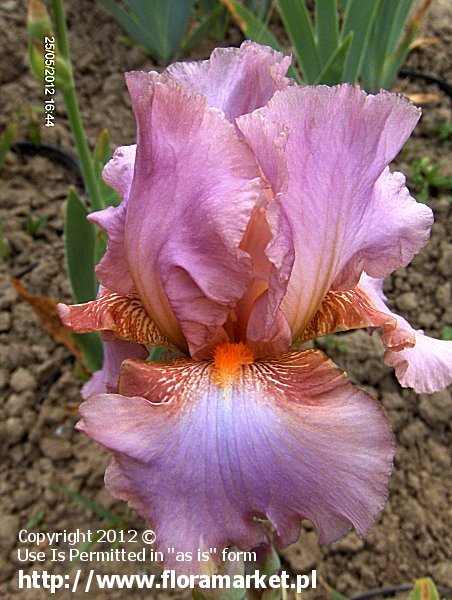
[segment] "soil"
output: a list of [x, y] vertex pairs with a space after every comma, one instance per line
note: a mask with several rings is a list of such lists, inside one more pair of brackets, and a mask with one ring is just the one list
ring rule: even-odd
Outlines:
[[[0, 443], [2, 451], [0, 474], [0, 597], [49, 598], [49, 590], [17, 590], [17, 569], [31, 570], [31, 565], [17, 561], [17, 533], [25, 527], [34, 531], [95, 530], [108, 524], [91, 509], [64, 491], [78, 492], [116, 515], [124, 515], [125, 505], [115, 502], [104, 488], [103, 475], [110, 456], [75, 430], [82, 380], [68, 351], [44, 333], [28, 305], [20, 300], [11, 284], [12, 275], [19, 273], [30, 292], [70, 302], [71, 295], [65, 270], [63, 234], [63, 215], [68, 186], [77, 182], [66, 169], [41, 157], [25, 158], [9, 153], [0, 183], [2, 223], [10, 257], [0, 262]], [[446, 516], [452, 493], [450, 474], [450, 428], [452, 409], [449, 390], [427, 396], [415, 394], [399, 387], [392, 371], [383, 365], [381, 339], [359, 331], [341, 335], [338, 342], [317, 342], [349, 373], [350, 379], [379, 399], [387, 410], [397, 441], [397, 454], [388, 503], [369, 536], [363, 541], [353, 532], [331, 546], [319, 547], [313, 526], [305, 522], [299, 542], [282, 552], [283, 567], [293, 574], [316, 570], [321, 579], [349, 596], [367, 588], [407, 582], [429, 574], [440, 585], [452, 587], [451, 551], [452, 542]], [[136, 48], [127, 48], [119, 41], [123, 33], [113, 19], [93, 2], [84, 0], [67, 4], [70, 38], [81, 109], [91, 145], [103, 128], [108, 127], [113, 147], [134, 142], [134, 120], [121, 73], [133, 69], [149, 70], [156, 66]], [[452, 323], [451, 287], [452, 249], [448, 199], [439, 195], [428, 200], [436, 216], [430, 243], [406, 269], [397, 271], [384, 283], [392, 307], [430, 335], [441, 338], [443, 327]], [[43, 104], [42, 89], [28, 70], [24, 1], [4, 0], [0, 9], [0, 41], [1, 129], [10, 121], [16, 109], [28, 103]], [[433, 93], [439, 96], [423, 106], [424, 117], [394, 165], [405, 172], [412, 187], [412, 161], [423, 156], [446, 163], [450, 152], [437, 136], [437, 128], [450, 118], [450, 100], [433, 85], [398, 80], [397, 87], [410, 94]], [[423, 27], [422, 36], [435, 38], [435, 45], [423, 45], [412, 52], [406, 64], [452, 80], [452, 64], [446, 50], [450, 42], [452, 7], [446, 0], [434, 0]], [[73, 144], [61, 97], [57, 96], [56, 126], [42, 129], [43, 141], [74, 152]], [[103, 563], [94, 566], [98, 572], [138, 572], [136, 563]], [[24, 232], [28, 216], [49, 218], [35, 239]], [[38, 565], [38, 570], [68, 574], [69, 564], [45, 562]], [[215, 44], [207, 40], [191, 54], [192, 59], [207, 56]], [[115, 600], [126, 595], [119, 591], [91, 593], [90, 598]], [[188, 591], [172, 592], [149, 592], [146, 596], [190, 598]], [[142, 530], [146, 524], [132, 513], [126, 526]], [[306, 592], [304, 598], [326, 598], [325, 590]], [[128, 590], [127, 599], [145, 597], [142, 591]], [[232, 45], [241, 39], [233, 27], [228, 36]], [[76, 598], [83, 593], [59, 592], [58, 598]], [[87, 562], [72, 566], [88, 572]], [[27, 135], [22, 123], [18, 137]], [[443, 172], [451, 176], [450, 165]]]

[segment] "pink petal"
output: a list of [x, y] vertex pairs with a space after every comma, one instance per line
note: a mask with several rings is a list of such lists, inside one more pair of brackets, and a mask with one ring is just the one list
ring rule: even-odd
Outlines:
[[89, 436], [115, 453], [115, 458], [107, 473], [106, 483], [113, 495], [126, 501], [150, 522], [157, 535], [157, 546], [166, 554], [165, 567], [196, 573], [203, 569], [196, 560], [182, 565], [165, 552], [168, 547], [195, 554], [200, 546], [221, 548], [232, 543], [245, 551], [264, 541], [266, 534], [258, 519], [268, 519], [275, 528], [278, 543], [284, 547], [298, 539], [301, 518], [309, 518], [316, 524], [321, 542], [329, 542], [343, 535], [352, 523], [361, 535], [366, 535], [385, 502], [394, 449], [393, 437], [383, 410], [375, 400], [349, 383], [344, 374], [321, 351], [310, 351], [288, 353], [278, 360], [260, 361], [241, 367], [236, 377], [220, 385], [213, 363], [187, 361], [166, 365], [128, 361], [124, 362], [120, 382], [120, 395], [100, 395], [85, 402], [80, 409], [82, 420], [77, 426]]
[[127, 200], [131, 186], [133, 177], [136, 152], [136, 145], [123, 146], [116, 149], [111, 160], [105, 166], [102, 173], [104, 181], [111, 187], [119, 193], [123, 200]]
[[128, 73], [127, 80], [137, 120], [138, 137], [135, 173], [129, 199], [126, 227], [126, 247], [130, 271], [138, 293], [149, 315], [167, 337], [173, 339], [179, 322], [193, 357], [201, 358], [209, 355], [213, 346], [227, 338], [223, 326], [231, 309], [243, 295], [251, 282], [251, 260], [239, 247], [252, 212], [259, 199], [262, 183], [253, 155], [247, 144], [240, 139], [235, 128], [219, 110], [207, 107], [204, 99], [165, 77], [156, 74]]
[[[267, 200], [264, 216], [269, 234], [264, 237], [259, 230], [253, 234], [264, 243], [261, 252], [267, 263], [266, 292], [257, 298], [249, 310], [248, 328], [246, 336], [247, 342], [255, 351], [258, 356], [276, 355], [289, 349], [292, 341], [292, 335], [286, 319], [279, 306], [286, 292], [294, 260], [294, 250], [291, 225], [284, 206], [281, 203], [282, 194], [287, 191], [288, 180], [289, 176], [285, 152], [288, 135], [287, 129], [279, 123], [273, 123], [261, 117], [257, 120], [238, 119], [239, 128], [251, 142], [252, 147], [266, 180], [267, 187], [266, 192]], [[248, 249], [255, 263], [256, 252]], [[260, 262], [265, 262], [261, 257]]]
[[[238, 125], [251, 145], [274, 190], [281, 192], [281, 202], [292, 229], [295, 258], [287, 292], [281, 307], [291, 327], [294, 339], [300, 336], [330, 289], [349, 289], [356, 285], [363, 269], [375, 274], [387, 274], [399, 266], [405, 265], [426, 242], [433, 215], [429, 208], [414, 201], [408, 194], [400, 174], [391, 175], [385, 168], [398, 152], [418, 120], [419, 112], [406, 98], [385, 92], [373, 96], [367, 95], [358, 88], [345, 84], [332, 88], [324, 86], [302, 88], [295, 86], [275, 94], [266, 107], [238, 119]], [[284, 192], [284, 166], [278, 158], [281, 150], [275, 146], [273, 159], [270, 154], [275, 134], [271, 128], [262, 129], [262, 119], [289, 133], [285, 153], [289, 175], [288, 191]]]
[[382, 290], [382, 281], [371, 278], [363, 274], [359, 286], [367, 295], [369, 300], [378, 311], [384, 312], [396, 320], [399, 336], [411, 337], [414, 341], [413, 347], [400, 348], [392, 347], [385, 342], [385, 337], [382, 338], [386, 348], [384, 363], [395, 368], [396, 376], [403, 387], [410, 387], [419, 393], [433, 393], [443, 389], [452, 384], [452, 341], [439, 340], [425, 336], [421, 330], [415, 331], [404, 318], [390, 311], [385, 303], [386, 299]]
[[359, 285], [352, 289], [342, 292], [332, 291], [327, 294], [314, 316], [304, 330], [302, 336], [294, 343], [302, 344], [307, 341], [338, 332], [361, 328], [373, 328], [378, 327], [382, 329], [382, 339], [385, 346], [397, 351], [414, 345], [414, 335], [409, 330], [400, 330], [395, 315], [377, 309], [367, 293]]
[[84, 304], [72, 305], [58, 304], [57, 309], [62, 323], [71, 330], [77, 333], [84, 333], [94, 331], [111, 331], [120, 339], [141, 344], [173, 347], [172, 343], [162, 334], [146, 312], [139, 298], [134, 294], [127, 296], [122, 296], [101, 288], [99, 296], [96, 300]]
[[93, 213], [87, 218], [99, 227], [105, 230], [108, 236], [108, 245], [106, 253], [97, 266], [96, 271], [97, 278], [104, 287], [122, 295], [127, 295], [133, 292], [134, 286], [131, 278], [125, 250], [125, 225], [127, 210], [127, 201], [133, 177], [136, 149], [136, 145], [120, 147], [116, 150], [112, 158], [104, 167], [103, 176], [105, 182], [118, 192], [123, 199], [119, 207], [109, 207], [104, 210]]
[[141, 345], [117, 339], [112, 340], [103, 340], [104, 358], [103, 365], [101, 370], [95, 372], [82, 388], [82, 397], [86, 399], [94, 395], [107, 392], [114, 393], [118, 390], [119, 375], [122, 362], [128, 358], [132, 358], [144, 360], [148, 355], [147, 350]]
[[292, 81], [284, 76], [291, 63], [291, 58], [280, 53], [268, 47], [259, 45], [249, 41], [244, 41], [240, 48], [221, 48], [215, 49], [209, 60], [197, 62], [181, 62], [170, 65], [164, 73], [183, 85], [188, 89], [206, 97], [208, 105], [221, 109], [231, 120], [265, 105], [277, 90], [285, 89]]

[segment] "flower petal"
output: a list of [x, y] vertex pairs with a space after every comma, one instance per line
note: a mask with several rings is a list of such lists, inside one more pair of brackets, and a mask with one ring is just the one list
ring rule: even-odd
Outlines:
[[[281, 200], [292, 229], [295, 259], [286, 295], [281, 305], [296, 340], [311, 320], [328, 291], [350, 289], [356, 285], [363, 270], [379, 276], [407, 263], [426, 242], [433, 215], [429, 208], [414, 201], [407, 192], [400, 174], [391, 175], [386, 167], [398, 152], [418, 120], [419, 112], [406, 98], [385, 92], [368, 96], [357, 87], [345, 84], [331, 89], [325, 86], [303, 87], [295, 86], [275, 94], [266, 107], [238, 119], [238, 124], [257, 156], [259, 163], [274, 165], [266, 173], [275, 188], [279, 187], [274, 174], [281, 180], [281, 166], [275, 170], [278, 160], [268, 158], [274, 136], [271, 129], [262, 132], [262, 118], [290, 131], [285, 154], [290, 175], [287, 193], [281, 193]], [[262, 138], [266, 135], [269, 143], [262, 145]]]
[[[292, 335], [286, 319], [279, 307], [286, 292], [294, 260], [294, 250], [291, 226], [284, 207], [281, 203], [281, 196], [287, 189], [289, 175], [285, 155], [285, 151], [288, 135], [287, 128], [278, 123], [273, 123], [262, 118], [256, 120], [238, 119], [239, 128], [252, 143], [253, 150], [266, 180], [266, 191], [267, 201], [264, 217], [267, 225], [268, 235], [264, 237], [259, 230], [255, 235], [265, 244], [261, 251], [268, 264], [267, 291], [257, 298], [250, 310], [247, 334], [247, 342], [259, 356], [276, 355], [289, 349], [292, 341]], [[254, 264], [255, 253], [251, 252]]]
[[303, 331], [303, 335], [294, 343], [302, 344], [310, 340], [338, 332], [361, 328], [373, 328], [378, 327], [382, 329], [382, 338], [385, 346], [394, 350], [400, 350], [414, 345], [414, 336], [410, 331], [398, 329], [396, 316], [386, 311], [377, 310], [364, 290], [359, 286], [344, 292], [329, 292], [321, 304], [318, 310], [308, 325]]
[[268, 47], [259, 45], [249, 41], [244, 41], [240, 48], [221, 48], [215, 49], [209, 60], [196, 62], [181, 62], [170, 65], [164, 73], [180, 83], [190, 90], [201, 94], [206, 97], [208, 105], [221, 109], [231, 120], [265, 105], [277, 90], [285, 89], [292, 81], [284, 76], [291, 63], [291, 57], [286, 56]]
[[147, 350], [141, 345], [117, 339], [103, 341], [104, 358], [102, 369], [93, 373], [89, 381], [84, 384], [82, 388], [82, 397], [86, 399], [94, 395], [107, 392], [114, 393], [118, 391], [118, 386], [120, 369], [122, 362], [128, 358], [133, 358], [143, 360], [148, 356]]
[[227, 337], [223, 327], [229, 312], [251, 283], [251, 260], [239, 247], [252, 212], [259, 199], [262, 183], [253, 155], [247, 144], [240, 139], [235, 128], [219, 110], [207, 107], [204, 98], [188, 91], [179, 84], [155, 73], [130, 73], [126, 76], [137, 121], [138, 137], [135, 173], [129, 198], [126, 228], [126, 245], [129, 265], [136, 289], [148, 313], [164, 334], [174, 341], [179, 322], [193, 357], [200, 358], [209, 354], [213, 346]]
[[[119, 395], [100, 395], [85, 402], [80, 409], [82, 420], [77, 427], [116, 454], [106, 477], [107, 486], [115, 496], [125, 500], [149, 521], [156, 532], [158, 547], [164, 551], [169, 547], [196, 555], [199, 545], [220, 548], [233, 543], [243, 549], [250, 549], [266, 538], [258, 519], [268, 519], [275, 528], [278, 543], [284, 546], [298, 539], [301, 518], [309, 518], [316, 524], [321, 542], [328, 542], [342, 536], [352, 524], [365, 536], [385, 502], [394, 449], [392, 434], [383, 410], [375, 400], [349, 383], [344, 374], [320, 351], [286, 353], [280, 360], [261, 361], [242, 367], [236, 378], [220, 387], [212, 363], [184, 361], [170, 365], [125, 361], [121, 373]], [[195, 560], [181, 566], [172, 555], [166, 555], [166, 566], [196, 572], [203, 569]]]
[[101, 284], [108, 289], [122, 295], [127, 295], [133, 292], [134, 287], [129, 270], [125, 248], [125, 227], [128, 197], [133, 177], [136, 149], [136, 145], [120, 147], [115, 151], [113, 157], [104, 167], [103, 176], [105, 182], [118, 192], [123, 199], [119, 207], [108, 207], [107, 209], [90, 214], [88, 219], [106, 232], [108, 236], [108, 244], [106, 253], [99, 263], [96, 268], [96, 275]]
[[414, 342], [406, 347], [391, 347], [382, 335], [383, 342], [387, 348], [384, 357], [385, 364], [395, 368], [396, 375], [402, 386], [412, 388], [418, 393], [425, 393], [429, 394], [443, 389], [452, 384], [452, 341], [439, 340], [425, 336], [422, 330], [414, 330], [404, 318], [390, 311], [385, 303], [386, 298], [382, 290], [382, 280], [376, 280], [363, 274], [359, 286], [367, 295], [368, 299], [377, 310], [387, 314], [397, 322], [396, 332], [399, 332], [399, 336], [411, 337]]
[[164, 346], [172, 348], [172, 344], [160, 331], [146, 312], [139, 298], [134, 294], [127, 296], [122, 296], [105, 289], [101, 289], [99, 296], [96, 300], [84, 304], [72, 305], [58, 304], [57, 309], [61, 320], [66, 327], [77, 333], [84, 333], [92, 331], [112, 331], [120, 339], [141, 344]]

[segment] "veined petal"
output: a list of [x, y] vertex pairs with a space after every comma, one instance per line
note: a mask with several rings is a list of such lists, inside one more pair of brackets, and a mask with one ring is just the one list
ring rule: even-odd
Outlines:
[[90, 379], [82, 386], [82, 397], [86, 399], [94, 395], [107, 392], [114, 393], [118, 391], [119, 375], [122, 362], [129, 358], [133, 358], [143, 360], [148, 356], [148, 352], [144, 346], [134, 343], [128, 342], [118, 339], [111, 340], [103, 340], [104, 359], [102, 369], [93, 373]]
[[239, 247], [254, 207], [258, 202], [262, 186], [259, 170], [250, 149], [221, 111], [207, 107], [205, 99], [166, 77], [153, 73], [130, 73], [126, 76], [137, 120], [138, 136], [135, 172], [128, 203], [126, 227], [126, 244], [129, 266], [136, 289], [148, 313], [164, 334], [172, 341], [179, 323], [189, 346], [191, 355], [196, 358], [208, 357], [213, 346], [228, 338], [223, 327], [230, 310], [243, 295], [251, 283], [252, 278], [250, 257]]
[[269, 47], [259, 45], [246, 40], [239, 48], [219, 48], [214, 50], [209, 60], [196, 62], [181, 62], [170, 65], [164, 73], [180, 83], [190, 90], [202, 94], [206, 98], [208, 105], [221, 109], [231, 120], [265, 105], [277, 90], [284, 89], [293, 82], [284, 76], [291, 63], [291, 57], [285, 56]]
[[[284, 546], [298, 539], [301, 518], [309, 518], [316, 524], [321, 542], [329, 542], [341, 536], [353, 524], [361, 535], [365, 535], [385, 502], [394, 449], [392, 434], [383, 410], [375, 400], [349, 383], [344, 374], [321, 351], [290, 352], [279, 359], [242, 365], [229, 379], [211, 363], [186, 361], [167, 365], [126, 361], [121, 370], [119, 395], [100, 395], [85, 402], [80, 409], [82, 420], [77, 427], [116, 454], [107, 474], [106, 483], [112, 494], [126, 501], [149, 521], [157, 534], [157, 545], [165, 552], [168, 547], [195, 554], [200, 545], [219, 548], [232, 544], [248, 550], [265, 540], [265, 532], [258, 519], [268, 519], [275, 528], [278, 543]], [[181, 566], [172, 555], [166, 555], [166, 566], [197, 573], [204, 567], [195, 560]]]
[[154, 345], [170, 347], [174, 347], [172, 343], [163, 335], [147, 313], [140, 299], [134, 294], [127, 296], [122, 296], [102, 288], [99, 297], [95, 300], [87, 303], [75, 305], [58, 304], [57, 309], [62, 323], [71, 330], [77, 333], [84, 333], [92, 331], [111, 331], [120, 339], [144, 345]]
[[319, 308], [299, 339], [294, 343], [301, 344], [313, 339], [338, 332], [361, 328], [373, 328], [378, 327], [382, 329], [382, 338], [385, 346], [394, 350], [399, 350], [414, 346], [414, 336], [409, 330], [399, 330], [396, 316], [386, 311], [377, 310], [366, 292], [358, 286], [352, 289], [342, 292], [333, 291], [328, 293]]
[[104, 167], [103, 176], [105, 182], [118, 192], [122, 198], [121, 206], [108, 208], [91, 214], [88, 219], [99, 227], [105, 230], [108, 236], [108, 244], [106, 252], [96, 268], [96, 275], [101, 284], [108, 289], [122, 295], [127, 295], [133, 292], [134, 286], [130, 274], [125, 247], [125, 226], [128, 197], [133, 177], [136, 149], [136, 145], [120, 147], [115, 151], [113, 157]]
[[[429, 208], [414, 201], [409, 195], [399, 174], [391, 175], [386, 169], [410, 134], [419, 117], [419, 111], [405, 98], [384, 91], [374, 96], [366, 94], [356, 87], [346, 84], [332, 88], [324, 86], [304, 87], [295, 86], [276, 93], [265, 107], [239, 119], [239, 126], [256, 153], [263, 137], [268, 136], [269, 142], [260, 153], [271, 166], [278, 163], [268, 158], [274, 134], [270, 128], [261, 130], [262, 118], [287, 129], [289, 134], [285, 150], [289, 179], [288, 190], [280, 197], [292, 229], [295, 258], [286, 294], [281, 306], [296, 340], [313, 317], [323, 299], [331, 289], [346, 290], [356, 286], [363, 269], [375, 274], [387, 274], [399, 266], [405, 265], [426, 242], [433, 215]], [[281, 175], [281, 169], [273, 169], [273, 180]], [[267, 169], [266, 176], [272, 179], [272, 169]]]
[[397, 378], [403, 387], [410, 387], [419, 393], [433, 393], [443, 389], [452, 384], [452, 341], [439, 340], [425, 336], [422, 330], [414, 330], [404, 318], [390, 311], [385, 303], [386, 299], [382, 290], [382, 281], [371, 278], [364, 273], [358, 286], [366, 293], [368, 299], [377, 310], [387, 314], [397, 322], [396, 329], [400, 336], [411, 337], [414, 343], [403, 347], [391, 347], [382, 336], [386, 349], [384, 357], [385, 364], [394, 367]]

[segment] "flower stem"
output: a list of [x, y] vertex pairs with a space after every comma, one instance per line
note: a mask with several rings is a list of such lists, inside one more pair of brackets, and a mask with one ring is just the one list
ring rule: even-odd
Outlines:
[[64, 6], [61, 0], [54, 0], [52, 1], [55, 24], [56, 34], [58, 42], [59, 50], [63, 58], [68, 59], [69, 57], [69, 48], [67, 32]]
[[64, 6], [62, 0], [52, 0], [58, 45], [62, 58], [66, 60], [69, 66], [70, 76], [68, 83], [62, 90], [65, 105], [81, 166], [83, 176], [88, 193], [94, 210], [100, 210], [104, 208], [97, 179], [94, 168], [93, 160], [89, 148], [79, 108], [70, 59], [70, 55]]

